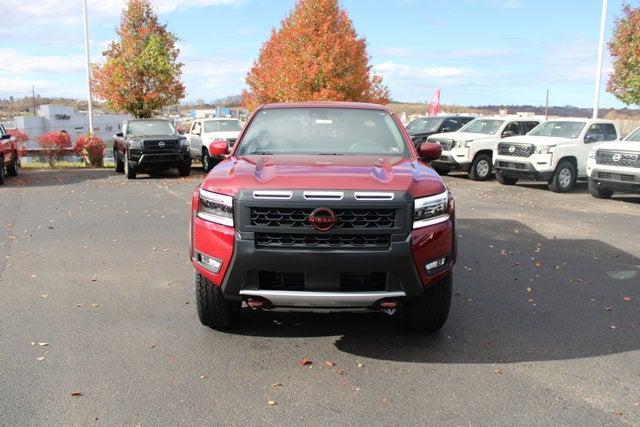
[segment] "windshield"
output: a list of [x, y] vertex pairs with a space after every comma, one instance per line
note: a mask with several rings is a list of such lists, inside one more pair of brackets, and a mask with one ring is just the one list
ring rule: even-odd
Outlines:
[[408, 157], [410, 153], [400, 130], [391, 116], [386, 111], [360, 109], [338, 108], [278, 108], [262, 110], [252, 119], [246, 130], [236, 155], [287, 155], [298, 154], [321, 155], [367, 155]]
[[486, 119], [475, 119], [470, 122], [461, 128], [459, 132], [477, 133], [486, 134], [495, 134], [504, 122], [504, 120]]
[[426, 117], [424, 118], [419, 118], [412, 121], [406, 128], [408, 131], [416, 133], [419, 132], [435, 132], [438, 130], [444, 119], [435, 117]]
[[550, 121], [540, 124], [529, 133], [530, 136], [561, 137], [564, 138], [574, 139], [578, 138], [581, 132], [585, 126], [585, 122], [561, 121]]
[[625, 138], [625, 141], [640, 142], [640, 128], [638, 128]]
[[127, 134], [143, 135], [148, 136], [162, 135], [166, 135], [175, 134], [176, 132], [174, 128], [168, 121], [160, 120], [150, 120], [148, 121], [133, 121], [128, 123]]
[[217, 120], [213, 121], [204, 121], [204, 133], [213, 132], [228, 132], [239, 131], [242, 129], [242, 125], [240, 121], [236, 120]]

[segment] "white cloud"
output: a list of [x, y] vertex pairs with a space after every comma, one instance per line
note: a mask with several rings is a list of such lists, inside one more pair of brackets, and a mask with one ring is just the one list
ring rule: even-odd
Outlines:
[[375, 73], [383, 75], [385, 78], [422, 79], [428, 79], [448, 77], [454, 77], [467, 76], [473, 74], [472, 71], [464, 68], [450, 67], [417, 67], [396, 63], [391, 61], [387, 61], [373, 67]]
[[4, 72], [14, 74], [37, 73], [64, 73], [82, 71], [85, 69], [84, 60], [82, 55], [59, 56], [47, 55], [30, 55], [24, 54], [12, 49], [6, 49], [0, 48], [0, 58], [3, 58], [0, 62], [0, 72]]
[[486, 3], [497, 6], [509, 8], [519, 8], [524, 7], [524, 0], [467, 0], [468, 2], [475, 3]]
[[30, 80], [22, 78], [0, 78], [0, 97], [31, 94], [32, 90], [32, 86], [35, 86], [39, 89], [47, 89], [52, 86], [49, 82], [42, 80]]

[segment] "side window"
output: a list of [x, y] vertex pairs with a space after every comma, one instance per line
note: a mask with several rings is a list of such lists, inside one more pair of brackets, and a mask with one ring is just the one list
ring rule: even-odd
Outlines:
[[605, 140], [604, 129], [604, 124], [597, 123], [592, 125], [591, 126], [586, 133], [584, 143], [591, 143], [603, 141]]
[[195, 121], [192, 127], [191, 133], [193, 134], [200, 135], [201, 133], [201, 128], [202, 126], [200, 121]]
[[502, 137], [513, 136], [520, 135], [520, 127], [518, 123], [519, 122], [510, 122], [504, 129], [502, 133]]
[[522, 125], [523, 130], [523, 134], [527, 134], [540, 123], [538, 122], [534, 122], [530, 121], [532, 122], [523, 122]]
[[604, 125], [603, 123], [604, 133], [604, 140], [607, 141], [612, 141], [617, 139], [617, 133], [614, 125], [610, 123], [605, 123]]
[[127, 135], [127, 131], [128, 123], [126, 122], [124, 122], [122, 126], [122, 134], [126, 136]]
[[2, 135], [6, 134], [6, 131], [3, 125], [0, 125], [0, 135]]
[[462, 121], [458, 119], [448, 119], [443, 123], [442, 128], [447, 128], [451, 130], [449, 131], [455, 131], [459, 129], [462, 125]]

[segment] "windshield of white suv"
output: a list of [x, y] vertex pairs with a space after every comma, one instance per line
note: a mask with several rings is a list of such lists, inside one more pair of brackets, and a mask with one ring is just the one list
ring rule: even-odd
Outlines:
[[563, 121], [548, 121], [539, 125], [531, 131], [528, 135], [533, 136], [558, 137], [573, 139], [578, 138], [586, 124], [585, 122]]
[[175, 129], [168, 121], [160, 120], [151, 120], [147, 121], [143, 120], [136, 120], [128, 123], [127, 134], [132, 135], [154, 136], [159, 135], [169, 135], [177, 133]]
[[228, 132], [239, 131], [242, 129], [242, 125], [240, 121], [236, 120], [211, 120], [209, 121], [204, 121], [204, 132]]
[[640, 142], [640, 128], [638, 129], [637, 129], [625, 138], [625, 141]]
[[504, 122], [504, 120], [488, 119], [475, 119], [459, 129], [459, 132], [477, 133], [486, 134], [495, 134]]
[[297, 154], [318, 155], [368, 155], [402, 157], [408, 157], [410, 152], [400, 130], [391, 115], [385, 111], [347, 108], [292, 108], [263, 109], [250, 122], [235, 154], [239, 156], [254, 155], [293, 155]]
[[419, 118], [414, 120], [408, 125], [406, 129], [411, 132], [417, 133], [420, 132], [434, 132], [438, 130], [444, 119], [435, 117], [427, 117], [423, 118]]

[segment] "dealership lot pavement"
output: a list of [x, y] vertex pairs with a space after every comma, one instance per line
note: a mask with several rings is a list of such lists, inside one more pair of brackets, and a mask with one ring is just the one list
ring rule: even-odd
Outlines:
[[[171, 175], [129, 181], [106, 170], [25, 172], [0, 190], [0, 424], [213, 424], [311, 423], [378, 424], [640, 424], [640, 196], [599, 201], [586, 194], [586, 184], [570, 195], [553, 194], [540, 185], [500, 186], [497, 182], [477, 183], [460, 176], [446, 177], [457, 198], [460, 259], [455, 271], [455, 294], [450, 320], [438, 335], [411, 334], [386, 315], [275, 314], [245, 311], [243, 326], [231, 333], [219, 333], [199, 325], [195, 311], [191, 267], [187, 258], [190, 193], [202, 178], [199, 172], [187, 179]], [[314, 360], [312, 366], [297, 366], [301, 358]]]

